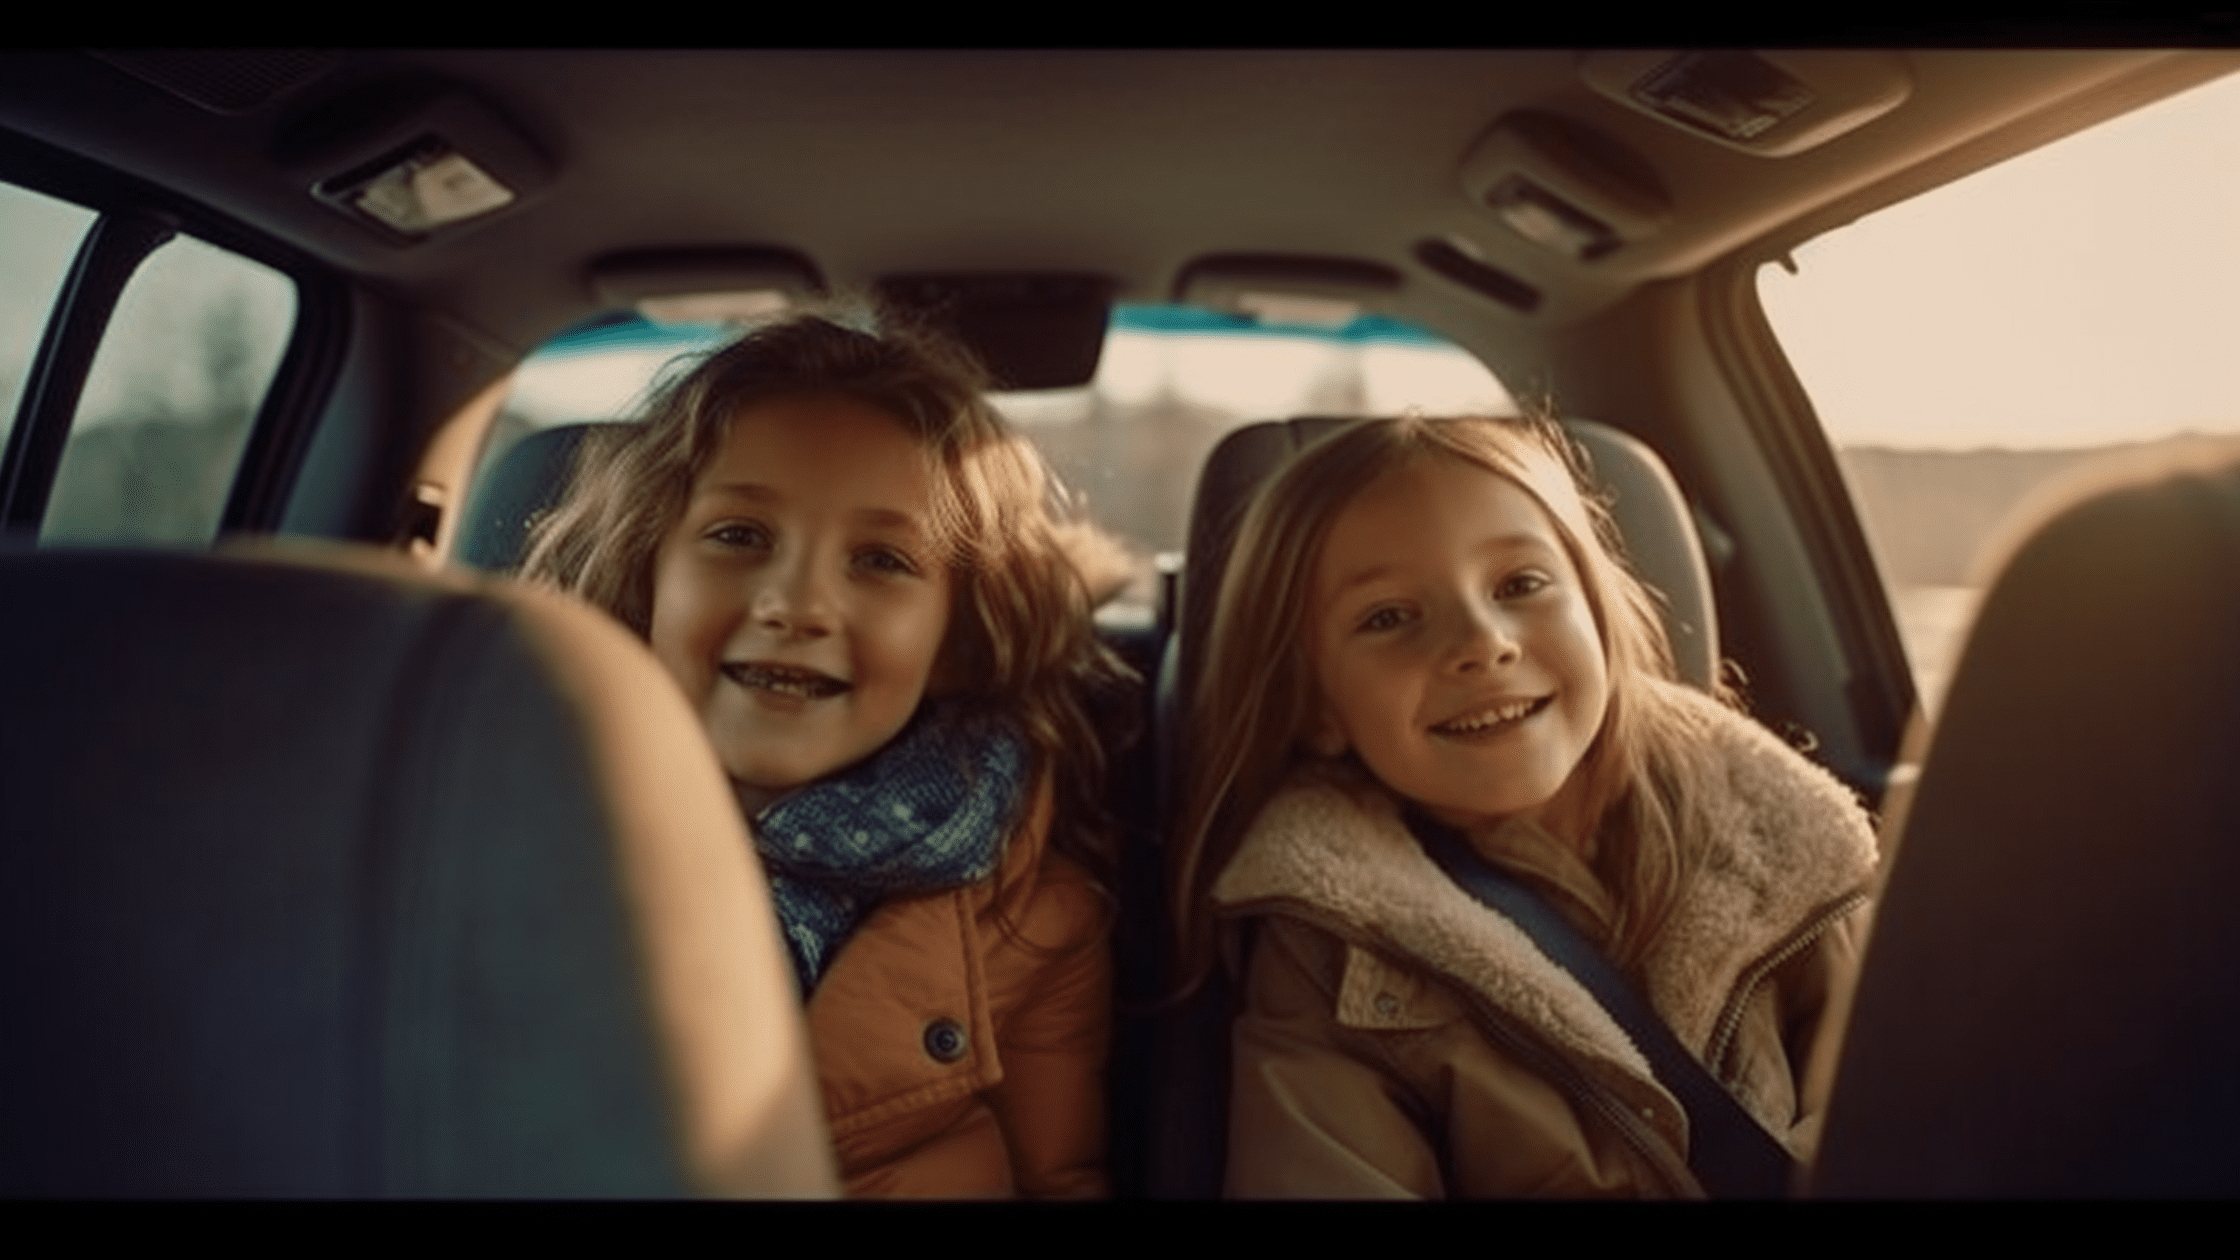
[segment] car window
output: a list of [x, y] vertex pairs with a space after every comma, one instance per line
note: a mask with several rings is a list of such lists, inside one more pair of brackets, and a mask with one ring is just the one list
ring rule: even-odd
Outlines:
[[[1479, 360], [1436, 335], [1394, 320], [1366, 315], [1334, 327], [1263, 324], [1248, 318], [1173, 306], [1123, 305], [1115, 308], [1097, 378], [1081, 389], [996, 394], [995, 404], [1038, 448], [1097, 523], [1127, 546], [1134, 576], [1126, 591], [1100, 614], [1108, 621], [1149, 618], [1156, 603], [1157, 557], [1183, 548], [1191, 493], [1205, 455], [1224, 433], [1247, 422], [1302, 414], [1385, 415], [1413, 407], [1435, 413], [1512, 411], [1511, 395]], [[661, 369], [679, 355], [716, 345], [733, 334], [717, 325], [660, 327], [634, 317], [608, 317], [563, 334], [524, 361], [488, 444], [486, 464], [531, 430], [569, 422], [631, 416]]]
[[0, 182], [0, 275], [6, 282], [0, 285], [0, 443], [4, 443], [14, 424], [25, 381], [69, 267], [96, 215], [89, 209]]
[[150, 255], [126, 286], [94, 358], [53, 486], [39, 534], [41, 542], [199, 544], [213, 540], [258, 408], [274, 377], [295, 322], [297, 299], [294, 283], [276, 270], [184, 235]]
[[2240, 379], [2232, 372], [2231, 312], [2240, 285], [2240, 77], [2213, 83], [2011, 160], [1817, 238], [1758, 273], [1762, 305], [1837, 452], [1880, 566], [1925, 705], [1934, 710], [2008, 520], [2037, 493], [2090, 459], [2240, 430]]

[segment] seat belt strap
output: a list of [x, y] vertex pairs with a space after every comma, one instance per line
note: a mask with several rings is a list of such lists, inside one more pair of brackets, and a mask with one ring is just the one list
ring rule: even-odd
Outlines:
[[1476, 853], [1458, 833], [1410, 809], [1407, 824], [1427, 854], [1463, 891], [1519, 928], [1555, 964], [1579, 982], [1641, 1050], [1657, 1080], [1679, 1101], [1689, 1117], [1689, 1166], [1714, 1198], [1787, 1198], [1796, 1164], [1786, 1149], [1756, 1121], [1679, 1040], [1670, 1027], [1604, 955], [1538, 895]]

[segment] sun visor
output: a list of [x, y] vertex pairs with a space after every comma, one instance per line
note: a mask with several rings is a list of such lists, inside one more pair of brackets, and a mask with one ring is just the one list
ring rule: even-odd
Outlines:
[[1111, 279], [1098, 275], [1051, 273], [978, 273], [957, 275], [913, 274], [883, 276], [876, 286], [883, 301], [963, 343], [978, 357], [1002, 390], [1040, 390], [1082, 387], [1095, 377], [1105, 338], [1115, 286]]

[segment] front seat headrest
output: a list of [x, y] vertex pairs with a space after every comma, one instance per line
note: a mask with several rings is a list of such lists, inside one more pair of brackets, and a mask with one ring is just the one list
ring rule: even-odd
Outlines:
[[742, 821], [696, 720], [644, 647], [603, 616], [554, 594], [433, 579], [379, 554], [338, 551], [320, 558], [44, 551], [0, 556], [0, 909], [0, 1194], [12, 1196], [662, 1196], [696, 1192], [829, 1194], [833, 1175], [794, 990]]
[[1826, 1196], [2235, 1196], [2240, 1187], [2230, 1136], [2240, 1119], [2240, 917], [2232, 906], [2240, 870], [2240, 462], [2231, 445], [2172, 467], [2120, 477], [2055, 517], [2021, 546], [1987, 594], [1953, 677], [1892, 855], [1842, 1053], [1814, 1188]]

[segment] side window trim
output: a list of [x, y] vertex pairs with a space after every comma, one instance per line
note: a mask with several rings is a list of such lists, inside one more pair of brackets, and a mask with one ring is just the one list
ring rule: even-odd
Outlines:
[[30, 368], [4, 456], [0, 458], [0, 528], [35, 530], [41, 522], [87, 376], [122, 292], [146, 259], [177, 235], [178, 225], [167, 216], [141, 211], [102, 213], [82, 243], [59, 294]]
[[220, 522], [220, 534], [239, 531], [273, 532], [279, 529], [293, 487], [308, 451], [319, 406], [327, 398], [347, 345], [351, 303], [345, 285], [323, 274], [282, 270], [297, 286], [296, 322], [268, 390], [261, 401], [226, 500]]
[[1831, 769], [1879, 800], [1902, 753], [1900, 743], [1917, 698], [1896, 625], [1855, 505], [1812, 406], [1765, 317], [1753, 281], [1758, 266], [1772, 258], [1761, 248], [1742, 251], [1705, 274], [1703, 313], [1709, 347], [1783, 493], [1798, 539], [1811, 559], [1820, 598], [1825, 602], [1843, 659], [1842, 699], [1865, 762], [1831, 759]]

